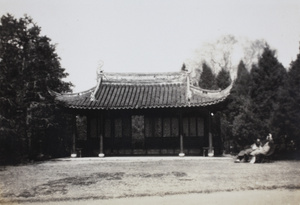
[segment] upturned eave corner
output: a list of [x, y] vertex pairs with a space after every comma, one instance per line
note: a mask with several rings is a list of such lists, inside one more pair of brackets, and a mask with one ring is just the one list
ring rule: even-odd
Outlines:
[[106, 110], [125, 109], [139, 109], [164, 108], [202, 107], [219, 103], [223, 101], [229, 94], [232, 87], [232, 84], [223, 90], [207, 90], [191, 85], [188, 73], [184, 72], [168, 73], [151, 73], [143, 73], [139, 74], [135, 73], [128, 73], [120, 74], [104, 73], [102, 71], [97, 73], [97, 85], [91, 89], [83, 92], [63, 94], [55, 93], [56, 99], [65, 102], [69, 108], [76, 109], [102, 109]]
[[230, 95], [230, 92], [233, 86], [233, 83], [231, 83], [228, 87], [222, 90], [211, 90], [205, 89], [191, 85], [190, 84], [191, 92], [195, 95], [197, 95], [201, 97], [209, 97], [215, 99], [221, 98], [225, 98]]

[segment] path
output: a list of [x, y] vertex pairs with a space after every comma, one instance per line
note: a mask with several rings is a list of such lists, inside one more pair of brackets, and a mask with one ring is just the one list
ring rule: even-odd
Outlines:
[[161, 197], [157, 196], [149, 197], [125, 198], [118, 199], [100, 200], [90, 200], [57, 202], [37, 203], [25, 203], [34, 205], [38, 204], [45, 205], [43, 204], [52, 205], [83, 205], [87, 204], [92, 205], [99, 205], [97, 204], [106, 205], [141, 205], [139, 204], [148, 205], [158, 204], [161, 205], [184, 205], [182, 204], [191, 205], [197, 205], [201, 204], [218, 205], [220, 204], [225, 205], [233, 205], [237, 204], [250, 205], [267, 205], [265, 204], [280, 205], [284, 204], [287, 205], [300, 205], [300, 190], [255, 190], [251, 191], [227, 192], [222, 192], [203, 194], [197, 194], [175, 195]]

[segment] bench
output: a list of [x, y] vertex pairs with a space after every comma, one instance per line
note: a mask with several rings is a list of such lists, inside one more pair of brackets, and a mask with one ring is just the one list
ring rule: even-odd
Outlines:
[[258, 163], [271, 162], [272, 155], [274, 154], [276, 147], [276, 145], [272, 145], [274, 146], [271, 146], [270, 150], [265, 154], [260, 154], [256, 156], [256, 161], [254, 162]]

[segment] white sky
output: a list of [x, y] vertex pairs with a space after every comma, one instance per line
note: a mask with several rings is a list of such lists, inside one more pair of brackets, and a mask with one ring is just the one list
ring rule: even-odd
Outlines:
[[286, 68], [299, 52], [300, 30], [300, 0], [179, 0], [0, 0], [0, 16], [9, 13], [18, 18], [26, 14], [32, 17], [37, 24], [42, 28], [42, 33], [52, 39], [52, 43], [57, 45], [57, 52], [61, 59], [61, 64], [70, 75], [67, 80], [72, 82], [75, 86], [74, 91], [83, 91], [96, 85], [96, 71], [99, 60], [104, 62], [103, 68], [105, 72], [160, 72], [179, 71], [186, 59], [193, 57], [195, 50], [201, 47], [203, 42], [212, 41], [223, 35], [231, 34], [238, 37], [247, 37], [252, 40], [259, 39], [265, 39], [271, 47], [278, 51], [278, 58]]

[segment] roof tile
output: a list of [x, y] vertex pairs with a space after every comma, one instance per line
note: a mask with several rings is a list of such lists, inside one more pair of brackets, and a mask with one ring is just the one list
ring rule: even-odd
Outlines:
[[[66, 103], [68, 107], [78, 109], [129, 109], [144, 108], [167, 107], [173, 107], [204, 106], [218, 103], [226, 98], [229, 94], [230, 89], [221, 91], [215, 91], [212, 93], [208, 93], [206, 89], [204, 93], [200, 88], [198, 88], [191, 86], [192, 96], [190, 100], [186, 99], [187, 85], [184, 77], [176, 73], [173, 77], [169, 75], [166, 82], [165, 77], [161, 77], [158, 75], [148, 79], [146, 74], [142, 74], [143, 79], [138, 79], [141, 75], [137, 75], [137, 77], [130, 81], [130, 76], [126, 74], [126, 81], [121, 77], [116, 77], [111, 81], [102, 79], [102, 80], [99, 86], [90, 90], [79, 94], [67, 94], [57, 95], [57, 99]], [[95, 100], [91, 100], [91, 96], [95, 91]]]

